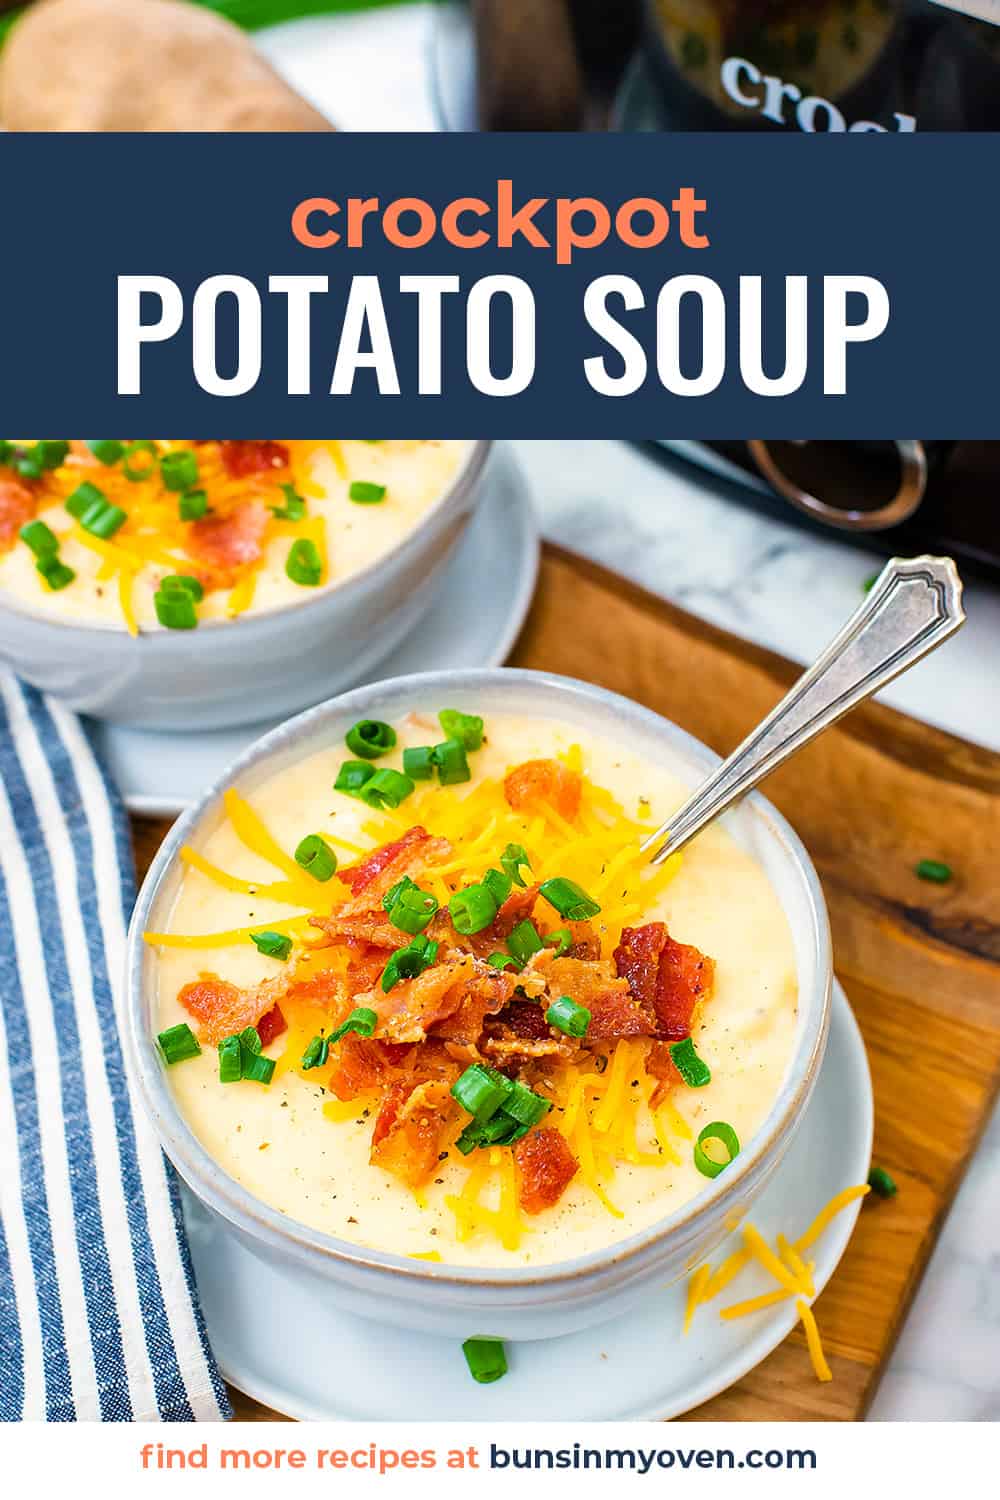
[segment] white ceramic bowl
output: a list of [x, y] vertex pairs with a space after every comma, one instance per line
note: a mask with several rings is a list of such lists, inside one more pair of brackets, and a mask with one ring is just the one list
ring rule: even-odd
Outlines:
[[233, 620], [205, 620], [194, 632], [157, 630], [134, 637], [114, 625], [56, 619], [0, 592], [0, 660], [26, 681], [58, 697], [76, 711], [145, 728], [177, 730], [223, 728], [292, 713], [357, 680], [401, 640], [431, 604], [441, 574], [484, 492], [483, 471], [492, 445], [483, 441], [470, 444], [463, 464], [445, 492], [395, 546], [342, 583], [278, 609]]
[[714, 1249], [775, 1171], [798, 1125], [816, 1080], [828, 1030], [832, 975], [829, 923], [818, 880], [803, 846], [785, 821], [758, 793], [750, 796], [724, 819], [730, 833], [762, 863], [789, 920], [795, 948], [800, 1012], [793, 1055], [783, 1086], [758, 1134], [746, 1143], [734, 1166], [706, 1185], [698, 1196], [665, 1219], [611, 1246], [561, 1263], [531, 1268], [487, 1270], [424, 1262], [357, 1246], [291, 1220], [255, 1198], [221, 1170], [188, 1128], [176, 1105], [155, 1046], [156, 952], [143, 942], [144, 929], [163, 929], [183, 876], [176, 853], [184, 842], [198, 847], [225, 817], [220, 794], [231, 784], [248, 796], [266, 779], [320, 750], [340, 750], [346, 730], [361, 714], [392, 721], [412, 710], [434, 711], [443, 702], [488, 716], [492, 711], [558, 719], [609, 739], [626, 739], [633, 750], [693, 784], [719, 761], [713, 752], [653, 712], [595, 686], [541, 673], [494, 669], [420, 674], [359, 688], [299, 716], [258, 741], [172, 830], [157, 855], [138, 898], [129, 938], [127, 1034], [131, 1066], [166, 1151], [193, 1193], [257, 1255], [344, 1310], [416, 1330], [463, 1338], [474, 1333], [516, 1339], [550, 1338], [610, 1318], [645, 1295], [654, 1295]]

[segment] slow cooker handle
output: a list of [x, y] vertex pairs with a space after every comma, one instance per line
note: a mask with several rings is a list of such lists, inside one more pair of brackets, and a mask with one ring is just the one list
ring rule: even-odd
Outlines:
[[766, 440], [748, 440], [748, 449], [758, 469], [776, 491], [798, 509], [814, 518], [839, 529], [864, 532], [882, 530], [899, 524], [913, 515], [922, 502], [927, 484], [928, 464], [924, 444], [918, 440], [897, 440], [895, 442], [901, 465], [900, 483], [894, 496], [884, 505], [872, 510], [852, 510], [831, 505], [816, 495], [802, 488], [776, 463]]

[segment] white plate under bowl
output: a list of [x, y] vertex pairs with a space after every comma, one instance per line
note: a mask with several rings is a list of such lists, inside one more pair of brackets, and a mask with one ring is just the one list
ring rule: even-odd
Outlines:
[[[784, 1340], [797, 1320], [793, 1304], [784, 1303], [741, 1319], [722, 1322], [715, 1303], [698, 1310], [689, 1336], [681, 1336], [686, 1288], [677, 1284], [620, 1319], [567, 1337], [508, 1346], [509, 1375], [495, 1384], [479, 1387], [468, 1374], [460, 1346], [454, 1340], [429, 1338], [340, 1313], [307, 1293], [292, 1273], [283, 1275], [258, 1260], [183, 1187], [185, 1216], [209, 1337], [224, 1376], [234, 1386], [278, 1412], [302, 1420], [438, 1420], [444, 1412], [450, 1420], [655, 1420], [678, 1416], [734, 1384]], [[779, 1231], [797, 1238], [834, 1193], [868, 1178], [872, 1143], [873, 1095], [864, 1044], [842, 988], [835, 983], [829, 1044], [814, 1093], [784, 1161], [754, 1206], [752, 1220], [771, 1241]], [[817, 1291], [827, 1283], [848, 1243], [860, 1205], [852, 1204], [833, 1221], [813, 1250]], [[752, 1266], [737, 1279], [721, 1304], [742, 1300], [774, 1286]], [[280, 1327], [296, 1331], [293, 1339], [275, 1336], [274, 1319], [246, 1317], [246, 1308], [280, 1309]], [[803, 1349], [803, 1379], [812, 1379]]]
[[[512, 648], [531, 603], [537, 576], [540, 539], [526, 475], [508, 448], [498, 447], [484, 477], [486, 492], [464, 538], [443, 575], [437, 598], [406, 640], [364, 674], [369, 681], [423, 670], [501, 665]], [[277, 723], [274, 719], [222, 730], [169, 733], [134, 729], [97, 720], [87, 721], [89, 733], [131, 811], [156, 816], [176, 816], [200, 796], [249, 745]], [[248, 664], [248, 691], [252, 691], [252, 664]], [[343, 683], [338, 692], [357, 684]]]

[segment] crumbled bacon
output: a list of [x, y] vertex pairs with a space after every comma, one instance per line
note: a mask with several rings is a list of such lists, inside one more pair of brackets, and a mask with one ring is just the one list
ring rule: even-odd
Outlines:
[[650, 1098], [649, 1105], [651, 1109], [656, 1109], [667, 1097], [674, 1086], [682, 1081], [679, 1073], [674, 1063], [669, 1044], [665, 1042], [654, 1042], [650, 1048], [645, 1061], [645, 1072], [657, 1080], [657, 1085]]
[[283, 443], [269, 440], [226, 440], [219, 443], [220, 455], [229, 476], [236, 478], [248, 477], [288, 467], [290, 459], [289, 450]]
[[714, 962], [693, 946], [677, 943], [670, 936], [664, 923], [654, 922], [638, 928], [624, 928], [614, 956], [617, 973], [627, 981], [633, 997], [646, 1010], [652, 1010], [656, 1018], [655, 1035], [664, 1040], [680, 1040], [689, 1035], [696, 1007], [710, 995], [714, 979]]
[[433, 1024], [432, 1030], [434, 1037], [468, 1046], [475, 1045], [482, 1033], [486, 1019], [504, 1009], [517, 987], [517, 977], [506, 971], [501, 972], [476, 962], [474, 976], [465, 982], [463, 995], [459, 1004], [449, 1016]]
[[196, 980], [184, 986], [178, 996], [179, 1003], [199, 1022], [199, 1039], [213, 1046], [224, 1038], [257, 1023], [272, 1008], [287, 989], [287, 981], [283, 976], [243, 990], [213, 974], [203, 974]]
[[548, 805], [568, 821], [573, 821], [579, 810], [582, 787], [581, 777], [555, 759], [538, 759], [525, 762], [508, 772], [503, 783], [506, 801], [515, 810], [530, 810], [540, 803]]
[[263, 541], [269, 518], [269, 511], [262, 501], [254, 499], [243, 502], [227, 513], [207, 516], [188, 525], [184, 548], [197, 564], [202, 584], [209, 589], [232, 587], [241, 569], [257, 563], [263, 555]]
[[370, 1162], [398, 1177], [410, 1188], [418, 1188], [429, 1179], [436, 1167], [449, 1128], [451, 1111], [448, 1086], [445, 1082], [430, 1081], [420, 1083], [400, 1082], [393, 1086], [386, 1097], [375, 1122], [370, 1153]]
[[[374, 885], [388, 871], [392, 871], [394, 878], [400, 878], [395, 871], [403, 855], [410, 856], [416, 855], [418, 847], [430, 841], [431, 837], [423, 827], [416, 825], [407, 830], [399, 839], [381, 846], [357, 864], [340, 869], [337, 875], [356, 896]], [[386, 890], [395, 881], [389, 880], [384, 886]]]
[[335, 1065], [327, 1079], [327, 1086], [341, 1100], [348, 1101], [383, 1085], [391, 1073], [400, 1067], [403, 1059], [412, 1049], [405, 1045], [401, 1046], [372, 1039], [363, 1038], [349, 1031], [338, 1045]]
[[15, 544], [20, 528], [34, 517], [37, 503], [36, 493], [30, 484], [9, 473], [3, 473], [0, 477], [0, 551], [7, 550]]
[[584, 960], [568, 957], [550, 958], [548, 954], [539, 954], [533, 959], [532, 967], [544, 975], [548, 994], [554, 999], [564, 995], [592, 1012], [587, 1034], [587, 1043], [602, 1043], [622, 1038], [655, 1034], [657, 1027], [655, 1012], [631, 995], [627, 980], [618, 976], [611, 960]]
[[578, 1164], [561, 1133], [556, 1129], [549, 1127], [532, 1131], [513, 1147], [518, 1174], [520, 1203], [525, 1212], [535, 1214], [553, 1206], [559, 1199], [578, 1170]]
[[287, 1023], [279, 1006], [275, 1004], [272, 1009], [259, 1018], [256, 1026], [262, 1047], [266, 1047], [278, 1036], [287, 1030]]

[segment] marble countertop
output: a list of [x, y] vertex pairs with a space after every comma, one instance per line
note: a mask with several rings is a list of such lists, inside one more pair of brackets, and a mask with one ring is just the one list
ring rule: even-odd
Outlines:
[[[592, 557], [714, 623], [802, 662], [815, 656], [855, 606], [863, 582], [881, 564], [879, 557], [759, 515], [734, 503], [735, 487], [675, 459], [657, 460], [633, 446], [597, 441], [584, 444], [533, 442], [514, 445], [530, 466], [544, 534]], [[1000, 1111], [996, 1114], [966, 1176], [878, 1392], [871, 1414], [874, 1420], [1000, 1420]], [[259, 34], [259, 45], [295, 86], [348, 130], [434, 129], [427, 56], [432, 6], [419, 4], [336, 18], [315, 17]], [[1000, 646], [1000, 592], [975, 583], [966, 589], [968, 624], [959, 636], [884, 692], [884, 701], [969, 739], [1000, 750], [1000, 718], [995, 687]], [[378, 89], [371, 88], [373, 52], [378, 55]]]

